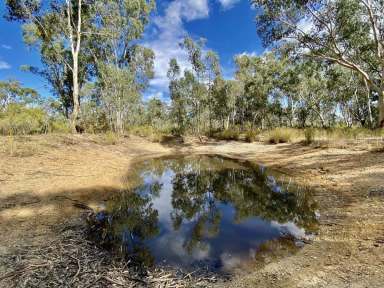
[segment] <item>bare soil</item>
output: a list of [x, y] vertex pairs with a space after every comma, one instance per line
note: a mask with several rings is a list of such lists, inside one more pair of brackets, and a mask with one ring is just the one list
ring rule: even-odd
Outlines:
[[[215, 285], [232, 287], [384, 287], [384, 153], [369, 151], [351, 144], [342, 149], [306, 147], [300, 144], [267, 145], [260, 143], [227, 142], [207, 141], [203, 143], [191, 138], [182, 144], [158, 144], [133, 136], [121, 139], [116, 145], [109, 145], [102, 136], [84, 135], [47, 135], [12, 138], [0, 136], [0, 258], [15, 254], [21, 246], [38, 248], [57, 237], [57, 227], [63, 220], [80, 216], [81, 210], [75, 207], [70, 199], [80, 201], [94, 208], [111, 194], [121, 188], [122, 180], [134, 162], [150, 157], [180, 153], [213, 153], [253, 161], [264, 164], [285, 174], [300, 184], [312, 187], [321, 214], [319, 232], [312, 244], [306, 245], [295, 254], [275, 259], [265, 258], [263, 264], [256, 267], [249, 273], [240, 273], [227, 282]], [[9, 271], [9, 267], [0, 265], [0, 277]]]

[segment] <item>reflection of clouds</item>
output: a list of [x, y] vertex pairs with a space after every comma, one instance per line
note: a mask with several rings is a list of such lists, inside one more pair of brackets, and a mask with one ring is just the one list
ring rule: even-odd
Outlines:
[[299, 239], [305, 238], [306, 236], [305, 230], [302, 228], [300, 228], [292, 222], [290, 222], [283, 224], [279, 223], [275, 221], [271, 221], [271, 226], [276, 228], [280, 230], [282, 233], [286, 234], [291, 235], [296, 238]]
[[[171, 169], [167, 169], [159, 178], [152, 174], [148, 178], [152, 177], [152, 179], [147, 179], [150, 183], [156, 180], [163, 184], [160, 193], [161, 197], [154, 198], [152, 202], [153, 204], [153, 208], [158, 211], [158, 216], [162, 231], [161, 236], [157, 238], [155, 245], [158, 247], [154, 250], [159, 252], [162, 255], [167, 255], [167, 257], [172, 258], [172, 255], [184, 264], [193, 261], [202, 260], [208, 258], [210, 253], [210, 246], [208, 243], [204, 243], [204, 248], [200, 249], [197, 247], [193, 249], [191, 255], [188, 254], [184, 246], [188, 239], [187, 238], [188, 232], [187, 227], [183, 227], [176, 232], [173, 227], [173, 221], [170, 214], [173, 209], [172, 201], [173, 185], [173, 181], [175, 174]], [[183, 218], [184, 225], [193, 222]], [[192, 171], [192, 167], [188, 165], [190, 170]]]
[[160, 193], [161, 197], [157, 197], [153, 199], [153, 208], [157, 210], [158, 212], [159, 221], [166, 225], [167, 230], [171, 230], [172, 220], [169, 216], [170, 210], [171, 212], [173, 208], [172, 203], [172, 190], [173, 192], [172, 181], [175, 173], [168, 169], [158, 178], [152, 173], [150, 183], [153, 183], [155, 179], [160, 182], [162, 185]]
[[[140, 174], [143, 186], [138, 187], [137, 192], [150, 202], [143, 208], [156, 210], [156, 237], [149, 237], [143, 240], [156, 261], [184, 267], [189, 265], [196, 266], [208, 265], [220, 269], [232, 269], [241, 264], [241, 261], [255, 258], [258, 248], [262, 244], [272, 239], [278, 239], [285, 235], [291, 235], [300, 241], [306, 238], [304, 229], [295, 225], [301, 218], [299, 213], [303, 213], [301, 209], [296, 209], [295, 205], [301, 204], [291, 195], [279, 176], [268, 175], [265, 166], [260, 166], [260, 174], [255, 175], [255, 171], [241, 166], [236, 162], [235, 169], [232, 162], [219, 158], [199, 158], [195, 160], [161, 160], [165, 163], [148, 162]], [[146, 225], [145, 221], [139, 220], [137, 226]], [[122, 242], [130, 241], [128, 233]], [[219, 164], [223, 171], [218, 169]], [[130, 215], [128, 210], [126, 218]]]
[[186, 233], [185, 229], [181, 229], [185, 231], [183, 231], [166, 233], [159, 237], [156, 243], [157, 250], [164, 255], [171, 256], [173, 255], [177, 260], [183, 262], [181, 263], [186, 263], [199, 260], [203, 260], [208, 258], [210, 254], [211, 248], [209, 244], [205, 242], [204, 249], [194, 248], [191, 254], [188, 254], [186, 250], [184, 245], [186, 241]]

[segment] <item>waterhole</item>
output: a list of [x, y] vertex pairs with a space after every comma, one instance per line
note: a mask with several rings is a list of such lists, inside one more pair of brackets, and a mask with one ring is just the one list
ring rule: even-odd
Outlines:
[[316, 206], [308, 190], [294, 185], [289, 179], [262, 166], [217, 156], [200, 156], [169, 157], [150, 160], [135, 165], [133, 171], [126, 177], [127, 189], [115, 194], [106, 202], [105, 209], [97, 214], [92, 224], [92, 236], [98, 243], [131, 261], [135, 261], [147, 266], [156, 265], [167, 265], [188, 269], [202, 267], [217, 271], [233, 269], [271, 253], [276, 254], [278, 249], [286, 251], [300, 249], [316, 229]]

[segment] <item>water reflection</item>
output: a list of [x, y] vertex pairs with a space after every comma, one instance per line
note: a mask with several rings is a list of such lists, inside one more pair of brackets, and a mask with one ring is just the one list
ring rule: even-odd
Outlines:
[[257, 166], [220, 157], [196, 156], [195, 157], [163, 158], [147, 161], [136, 167], [136, 173], [127, 179], [137, 182], [136, 188], [123, 191], [109, 200], [105, 211], [99, 213], [92, 225], [93, 236], [102, 244], [136, 261], [149, 265], [159, 262], [183, 267], [206, 266], [216, 269], [235, 267], [244, 260], [256, 257], [257, 251], [263, 248], [269, 241], [289, 235], [293, 238], [302, 238], [316, 226], [315, 205], [307, 191], [280, 181], [274, 174], [262, 166]]

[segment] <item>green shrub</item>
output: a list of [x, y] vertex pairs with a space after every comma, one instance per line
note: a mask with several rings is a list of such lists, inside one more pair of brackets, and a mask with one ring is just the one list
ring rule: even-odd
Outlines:
[[296, 131], [295, 133], [294, 129], [286, 128], [277, 128], [272, 130], [267, 133], [267, 137], [266, 139], [268, 143], [273, 144], [285, 143], [292, 142], [296, 135]]
[[48, 119], [47, 115], [45, 111], [39, 108], [30, 108], [20, 104], [10, 104], [5, 111], [0, 114], [0, 134], [7, 135], [23, 135], [32, 134], [43, 133], [47, 132], [48, 126]]
[[69, 133], [71, 132], [71, 128], [67, 119], [61, 118], [51, 118], [49, 121], [49, 132], [54, 133]]

